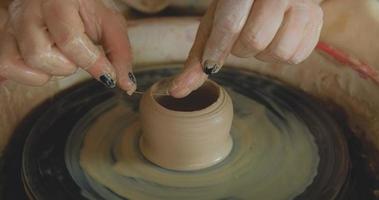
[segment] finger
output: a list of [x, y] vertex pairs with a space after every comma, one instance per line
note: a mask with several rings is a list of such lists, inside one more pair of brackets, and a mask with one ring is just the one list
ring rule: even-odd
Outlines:
[[40, 4], [36, 3], [29, 3], [27, 9], [23, 10], [22, 15], [17, 15], [18, 20], [14, 21], [14, 26], [16, 38], [19, 46], [20, 52], [23, 57], [26, 64], [31, 67], [45, 72], [49, 74], [54, 75], [62, 76], [69, 75], [75, 72], [76, 68], [74, 64], [70, 61], [54, 46], [49, 37], [50, 37], [43, 22], [41, 15], [39, 14], [41, 11]]
[[297, 64], [301, 62], [307, 58], [312, 52], [315, 47], [316, 46], [319, 39], [323, 22], [323, 12], [321, 8], [317, 6], [316, 6], [314, 10], [312, 19], [311, 23], [308, 24], [305, 34], [300, 44], [295, 53], [289, 61], [291, 63]]
[[100, 81], [109, 88], [115, 87], [116, 74], [109, 60], [105, 56], [105, 55], [91, 40], [86, 34], [83, 23], [79, 14], [79, 3], [75, 0], [70, 0], [69, 2], [56, 0], [46, 0], [42, 7], [44, 19], [53, 40], [66, 57], [67, 56], [75, 65], [84, 69], [88, 72], [95, 78]]
[[250, 57], [254, 56], [265, 49], [271, 42], [274, 38], [280, 27], [282, 23], [285, 11], [288, 3], [286, 1], [268, 0], [256, 0], [253, 5], [252, 9], [246, 23], [234, 45], [232, 49], [233, 54], [239, 57]]
[[231, 51], [232, 47], [244, 25], [246, 21], [253, 3], [253, 0], [219, 0], [217, 3], [213, 21], [212, 28], [210, 35], [206, 43], [202, 61], [203, 61], [204, 69], [205, 73], [209, 74], [216, 73], [219, 71], [224, 62], [224, 61]]
[[184, 70], [178, 75], [174, 79], [171, 84], [171, 88], [169, 90], [170, 95], [177, 98], [181, 98], [186, 96], [192, 91], [196, 89], [202, 85], [207, 78], [209, 76], [203, 72], [202, 63], [201, 64], [204, 47], [210, 33], [212, 25], [214, 12], [216, 7], [216, 2], [218, 1], [214, 1], [209, 7], [206, 13], [203, 17], [200, 23], [196, 36], [194, 43], [189, 53], [189, 55], [184, 66]]
[[6, 79], [12, 80], [23, 84], [35, 86], [40, 86], [46, 83], [51, 77], [45, 73], [35, 69], [26, 66], [21, 57], [17, 48], [16, 41], [14, 37], [11, 34], [4, 32], [1, 33], [2, 36], [0, 42], [0, 76]]
[[[183, 72], [176, 77], [175, 78], [169, 91], [171, 95], [177, 98], [181, 98], [186, 96], [191, 92], [201, 86], [207, 78], [207, 75], [212, 73], [212, 70], [215, 74], [219, 70], [226, 56], [219, 59], [208, 59], [211, 57], [220, 57], [217, 50], [211, 50], [211, 48], [219, 48], [212, 45], [215, 45], [214, 40], [223, 35], [217, 33], [218, 30], [214, 28], [216, 25], [225, 32], [225, 31], [231, 27], [225, 27], [221, 26], [222, 16], [219, 16], [217, 23], [215, 20], [216, 10], [221, 9], [218, 14], [221, 15], [225, 12], [227, 12], [227, 6], [232, 2], [227, 2], [227, 5], [221, 5], [226, 3], [218, 1], [214, 1], [209, 7], [206, 13], [202, 19], [193, 45], [185, 65]], [[228, 34], [230, 32], [226, 32], [227, 36], [223, 39], [225, 39], [224, 45], [229, 42], [233, 43], [235, 41], [227, 41], [237, 33]], [[231, 12], [226, 21], [231, 23], [226, 24], [229, 26], [233, 25], [232, 20], [239, 18], [233, 16]], [[237, 25], [235, 29], [240, 29], [246, 19], [241, 19], [241, 25]], [[232, 44], [230, 44], [227, 51], [229, 52]], [[213, 40], [209, 40], [213, 33]], [[219, 50], [225, 49], [224, 46]], [[208, 66], [215, 66], [213, 68]], [[220, 2], [220, 8], [218, 6]], [[218, 60], [217, 62], [213, 60]]]
[[283, 24], [277, 33], [274, 39], [268, 47], [262, 52], [258, 54], [257, 58], [267, 62], [288, 62], [289, 60], [294, 54], [301, 41], [304, 36], [306, 27], [310, 20], [309, 9], [309, 5], [304, 3], [299, 3], [290, 7], [285, 15]]
[[125, 18], [120, 14], [111, 11], [105, 13], [103, 17], [109, 22], [103, 23], [102, 28], [103, 32], [102, 37], [103, 45], [107, 54], [107, 56], [116, 70], [117, 78], [117, 82], [120, 88], [126, 91], [130, 96], [136, 90], [137, 86], [136, 79], [132, 71], [132, 54], [128, 38], [127, 31], [127, 27]]

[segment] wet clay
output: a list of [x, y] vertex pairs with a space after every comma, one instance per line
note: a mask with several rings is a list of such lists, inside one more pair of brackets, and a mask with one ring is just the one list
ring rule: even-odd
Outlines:
[[228, 91], [234, 101], [234, 116], [231, 131], [231, 135], [233, 139], [233, 150], [221, 163], [205, 169], [187, 172], [169, 170], [158, 166], [143, 157], [139, 149], [139, 141], [142, 133], [139, 115], [131, 107], [123, 102], [119, 102], [110, 109], [99, 116], [87, 129], [80, 156], [80, 165], [85, 172], [89, 182], [94, 187], [104, 186], [104, 190], [98, 189], [99, 195], [106, 199], [111, 199], [109, 190], [124, 198], [141, 200], [150, 199], [248, 199], [266, 199], [275, 200], [292, 199], [303, 192], [312, 182], [316, 174], [319, 160], [318, 151], [314, 138], [309, 129], [299, 118], [292, 113], [281, 109], [275, 103], [268, 100], [270, 109], [255, 101], [232, 91]]
[[185, 98], [178, 99], [168, 96], [160, 96], [154, 95], [160, 88], [160, 82], [153, 85], [143, 96], [140, 105], [140, 118], [142, 126], [142, 135], [140, 143], [140, 147], [141, 151], [146, 158], [152, 162], [164, 168], [176, 170], [196, 170], [209, 167], [222, 161], [230, 152], [232, 148], [232, 139], [230, 135], [230, 131], [233, 117], [233, 109], [231, 99], [224, 89], [212, 81], [206, 81], [205, 84]]
[[219, 91], [217, 87], [209, 82], [206, 82], [203, 86], [191, 93], [186, 97], [184, 98], [174, 98], [171, 96], [156, 95], [155, 98], [158, 103], [166, 108], [170, 110], [177, 111], [186, 111], [184, 112], [196, 111], [201, 110], [209, 106], [216, 101], [219, 95]]

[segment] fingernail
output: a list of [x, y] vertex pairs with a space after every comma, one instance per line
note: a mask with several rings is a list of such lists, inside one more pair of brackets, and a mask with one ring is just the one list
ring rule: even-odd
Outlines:
[[105, 74], [101, 76], [100, 75], [99, 79], [106, 87], [110, 88], [114, 88], [116, 85], [115, 81], [112, 78], [110, 74]]
[[178, 96], [181, 98], [183, 98], [189, 95], [192, 91], [187, 88], [184, 89], [178, 93]]
[[303, 55], [301, 55], [297, 54], [293, 56], [288, 62], [290, 64], [294, 65], [298, 64], [302, 62]]
[[184, 92], [184, 97], [188, 96], [192, 91], [188, 89], [187, 89], [185, 93]]
[[136, 82], [137, 83], [136, 79], [133, 73], [132, 72], [128, 72], [128, 77], [130, 81], [129, 82], [129, 86], [126, 92], [130, 97], [136, 90], [137, 86]]
[[205, 74], [209, 75], [217, 73], [220, 70], [221, 66], [221, 65], [214, 61], [206, 60], [203, 65], [203, 70]]
[[130, 96], [134, 93], [136, 89], [134, 88], [135, 89], [130, 89], [125, 92]]
[[131, 72], [129, 72], [128, 75], [129, 79], [135, 84], [136, 84], [136, 79], [133, 73]]
[[169, 78], [169, 82], [167, 88], [168, 92], [177, 90], [179, 87], [178, 83], [177, 85], [176, 76], [174, 79], [174, 77], [170, 79]]
[[169, 94], [170, 95], [176, 98], [183, 98], [187, 96], [187, 95], [191, 93], [191, 90], [185, 87], [186, 88], [181, 88], [180, 90], [174, 91], [170, 91]]
[[173, 94], [177, 93], [183, 89], [177, 85], [173, 85], [170, 89], [169, 87], [168, 93], [171, 94]]
[[177, 90], [178, 86], [179, 85], [173, 84], [172, 84], [169, 89], [169, 91], [173, 91]]

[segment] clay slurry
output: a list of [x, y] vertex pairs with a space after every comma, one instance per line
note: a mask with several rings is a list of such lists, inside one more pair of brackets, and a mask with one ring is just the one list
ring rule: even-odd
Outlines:
[[175, 98], [171, 96], [156, 96], [155, 99], [159, 104], [168, 109], [176, 111], [188, 112], [201, 110], [206, 108], [214, 103], [218, 99], [219, 93], [219, 88], [217, 87], [213, 84], [209, 82], [205, 82], [200, 88], [194, 91], [187, 96], [183, 98]]

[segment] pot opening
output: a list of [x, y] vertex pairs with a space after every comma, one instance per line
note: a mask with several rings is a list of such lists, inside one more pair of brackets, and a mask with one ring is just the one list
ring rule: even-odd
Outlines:
[[155, 96], [155, 100], [161, 105], [169, 110], [186, 112], [197, 111], [204, 109], [216, 102], [219, 96], [219, 87], [210, 81], [206, 81], [201, 87], [191, 93], [187, 96], [183, 98], [175, 98], [171, 96]]

